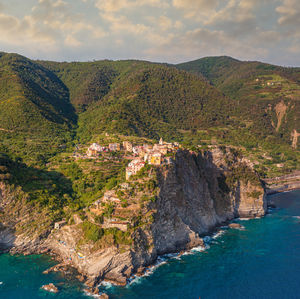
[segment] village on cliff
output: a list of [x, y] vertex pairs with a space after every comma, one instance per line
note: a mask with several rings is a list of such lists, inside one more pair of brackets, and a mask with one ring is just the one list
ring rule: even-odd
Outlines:
[[87, 157], [94, 157], [98, 156], [102, 152], [114, 152], [122, 150], [130, 155], [125, 158], [132, 161], [128, 165], [126, 169], [126, 181], [133, 175], [135, 175], [147, 164], [159, 166], [163, 164], [171, 164], [173, 160], [169, 157], [166, 157], [167, 154], [175, 151], [179, 149], [179, 143], [170, 143], [164, 142], [162, 138], [161, 138], [158, 144], [150, 145], [152, 144], [135, 145], [128, 141], [123, 141], [122, 145], [119, 143], [110, 143], [107, 147], [94, 143], [87, 148]]
[[[119, 185], [123, 192], [127, 192], [130, 188], [131, 178], [138, 174], [146, 165], [150, 165], [158, 167], [166, 165], [170, 165], [174, 163], [173, 157], [177, 150], [182, 147], [177, 142], [171, 143], [167, 143], [161, 138], [158, 144], [151, 144], [145, 143], [142, 145], [136, 145], [132, 142], [126, 140], [121, 143], [110, 143], [105, 146], [103, 146], [97, 143], [93, 143], [89, 146], [84, 154], [80, 155], [75, 153], [75, 157], [82, 159], [92, 159], [96, 160], [103, 154], [107, 159], [111, 159], [114, 155], [119, 154], [125, 159], [130, 161], [126, 168], [126, 181]], [[118, 193], [115, 189], [106, 190], [102, 196], [96, 199], [86, 212], [98, 216], [104, 215], [106, 210], [113, 206], [114, 214], [120, 214], [122, 219], [121, 221], [118, 217], [103, 217], [101, 228], [117, 228], [123, 231], [127, 231], [130, 222], [123, 214], [129, 209], [134, 216], [134, 210], [138, 210], [140, 208], [128, 200], [128, 207], [124, 207]], [[55, 223], [55, 228], [58, 229], [67, 224], [65, 220]], [[151, 196], [144, 190], [138, 197], [145, 195]], [[74, 223], [78, 223], [82, 222], [77, 216]], [[152, 179], [150, 178], [144, 178], [144, 183]], [[94, 223], [93, 217], [89, 217], [92, 222]]]

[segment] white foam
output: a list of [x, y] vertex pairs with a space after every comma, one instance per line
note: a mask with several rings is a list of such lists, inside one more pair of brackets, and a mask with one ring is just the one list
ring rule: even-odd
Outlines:
[[202, 246], [198, 246], [198, 247], [193, 248], [192, 247], [191, 252], [202, 252], [206, 250], [206, 247]]
[[142, 281], [142, 276], [132, 276], [134, 277], [130, 278], [129, 282], [126, 286], [127, 289], [130, 285], [135, 284], [140, 284]]
[[225, 233], [225, 230], [219, 230], [219, 231], [215, 233], [212, 237], [214, 239], [216, 239], [221, 236]]
[[181, 255], [183, 256], [190, 255], [194, 253], [191, 251], [186, 251]]
[[0, 282], [0, 285], [4, 284], [2, 283], [4, 282]]
[[93, 294], [87, 291], [84, 291], [84, 294], [87, 296], [95, 298], [101, 298], [101, 295]]
[[101, 286], [102, 286], [106, 288], [107, 289], [113, 287], [113, 284], [109, 282], [105, 281], [103, 281], [98, 285]]

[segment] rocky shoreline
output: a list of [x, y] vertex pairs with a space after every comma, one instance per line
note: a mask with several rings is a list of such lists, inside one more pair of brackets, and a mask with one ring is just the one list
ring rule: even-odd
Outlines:
[[267, 179], [264, 180], [266, 193], [268, 195], [270, 195], [278, 193], [291, 191], [295, 190], [300, 189], [300, 171], [296, 171], [290, 174], [278, 177]]
[[[77, 245], [82, 236], [82, 231], [79, 225], [69, 223], [59, 229], [53, 229], [42, 235], [34, 232], [30, 237], [25, 233], [15, 235], [14, 226], [26, 219], [26, 210], [22, 212], [25, 214], [11, 222], [12, 217], [6, 217], [5, 222], [0, 230], [0, 243], [6, 243], [8, 251], [13, 254], [19, 253], [26, 254], [50, 254], [62, 264], [54, 267], [67, 271], [67, 267], [74, 267], [78, 272], [78, 278], [84, 282], [92, 293], [100, 282], [107, 281], [120, 285], [126, 285], [133, 275], [142, 275], [149, 266], [154, 265], [160, 256], [189, 250], [195, 247], [203, 246], [203, 237], [218, 227], [227, 223], [238, 217], [247, 218], [252, 218], [264, 216], [267, 209], [266, 196], [262, 185], [257, 175], [244, 158], [240, 158], [229, 150], [222, 150], [217, 148], [205, 153], [196, 153], [188, 151], [179, 151], [176, 155], [175, 164], [158, 170], [159, 195], [156, 201], [149, 203], [148, 209], [153, 211], [153, 222], [143, 227], [137, 227], [132, 234], [133, 245], [121, 248], [116, 244], [94, 250], [93, 244], [86, 244], [79, 249]], [[0, 202], [3, 212], [8, 216], [14, 203], [14, 199], [3, 184], [0, 190]]]

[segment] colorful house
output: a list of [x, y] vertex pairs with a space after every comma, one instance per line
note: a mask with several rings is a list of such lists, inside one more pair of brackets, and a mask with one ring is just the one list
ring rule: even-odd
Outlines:
[[112, 143], [110, 144], [109, 145], [109, 150], [112, 151], [120, 151], [120, 144], [118, 143]]
[[132, 175], [136, 175], [138, 172], [140, 170], [145, 166], [145, 162], [142, 160], [138, 158], [133, 160], [132, 160], [128, 165], [126, 169], [126, 179], [128, 180]]
[[162, 156], [161, 152], [157, 151], [153, 151], [155, 152], [150, 153], [148, 157], [148, 160], [149, 164], [154, 165], [161, 165], [162, 163]]
[[125, 151], [130, 152], [132, 152], [133, 148], [133, 147], [132, 143], [128, 141], [124, 141], [123, 143], [123, 147]]

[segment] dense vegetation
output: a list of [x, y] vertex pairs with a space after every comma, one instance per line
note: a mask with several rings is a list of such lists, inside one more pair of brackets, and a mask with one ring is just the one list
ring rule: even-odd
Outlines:
[[24, 57], [14, 54], [10, 54], [0, 53], [0, 140], [1, 138], [0, 150], [27, 158], [27, 160], [42, 162], [59, 150], [59, 148], [71, 140], [72, 133], [72, 129], [76, 123], [77, 117], [73, 108], [69, 101], [69, 91], [59, 79], [51, 72], [39, 65]]
[[222, 57], [209, 57], [178, 65], [178, 68], [206, 77], [210, 82], [226, 95], [235, 100], [236, 108], [233, 115], [240, 121], [241, 126], [245, 128], [260, 140], [269, 139], [271, 143], [278, 144], [291, 144], [291, 131], [300, 127], [300, 68], [286, 68], [258, 62], [244, 62], [226, 56]]
[[223, 125], [228, 122], [230, 112], [233, 107], [230, 99], [225, 97], [216, 89], [211, 86], [204, 80], [196, 76], [180, 71], [173, 67], [146, 62], [132, 61], [122, 61], [116, 62], [106, 61], [89, 63], [64, 63], [40, 62], [46, 67], [55, 72], [70, 90], [70, 99], [78, 111], [85, 111], [79, 115], [79, 137], [89, 141], [93, 135], [105, 132], [118, 132], [124, 134], [159, 138], [161, 136], [168, 138], [175, 138], [180, 136], [180, 130], [186, 130], [196, 128]]
[[[68, 217], [75, 211], [79, 213], [98, 198], [124, 180], [124, 171], [128, 161], [114, 152], [109, 158], [103, 153], [97, 160], [74, 158], [75, 151], [86, 151], [87, 145], [94, 141], [106, 146], [110, 142], [134, 141], [139, 144], [155, 142], [141, 137], [158, 140], [161, 136], [168, 141], [178, 141], [185, 147], [193, 150], [206, 149], [210, 145], [231, 145], [255, 162], [256, 170], [263, 176], [274, 175], [299, 168], [299, 151], [292, 148], [291, 132], [300, 128], [299, 118], [300, 88], [300, 69], [279, 67], [257, 62], [242, 62], [229, 57], [211, 57], [175, 66], [138, 61], [106, 61], [61, 63], [45, 61], [33, 61], [16, 54], [0, 53], [0, 180], [22, 188], [28, 195], [28, 202], [36, 206], [48, 208], [51, 219], [55, 220], [63, 215]], [[105, 238], [110, 234], [104, 231], [98, 231], [93, 225], [85, 224], [86, 238], [94, 241]], [[155, 201], [155, 194], [150, 190], [153, 186], [144, 186], [150, 195], [144, 201]], [[112, 207], [107, 207], [107, 215], [111, 214]], [[124, 196], [122, 203], [124, 207], [128, 204]], [[122, 237], [111, 232], [115, 239]], [[241, 177], [241, 173], [234, 173], [235, 177]]]

